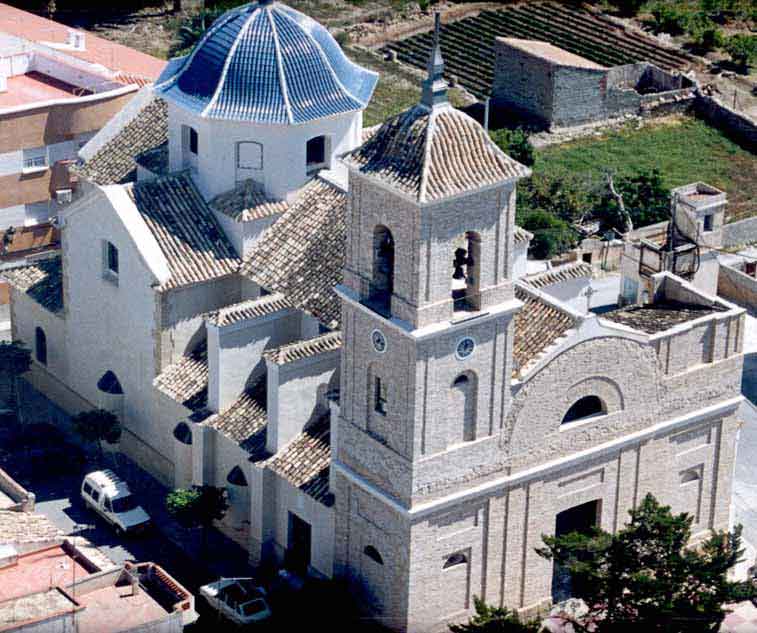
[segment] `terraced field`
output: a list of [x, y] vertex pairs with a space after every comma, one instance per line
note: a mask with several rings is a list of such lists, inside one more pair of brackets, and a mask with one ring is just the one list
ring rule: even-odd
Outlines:
[[[577, 8], [550, 3], [529, 3], [501, 10], [484, 11], [477, 15], [444, 25], [441, 32], [441, 45], [448, 77], [455, 75], [463, 86], [480, 98], [488, 96], [492, 82], [494, 59], [494, 37], [503, 36], [546, 41], [605, 66], [613, 66], [647, 60], [665, 69], [684, 68], [692, 63], [687, 57], [625, 32], [610, 21]], [[385, 52], [394, 51], [401, 62], [425, 69], [432, 41], [432, 33], [428, 32], [386, 44], [381, 50]]]

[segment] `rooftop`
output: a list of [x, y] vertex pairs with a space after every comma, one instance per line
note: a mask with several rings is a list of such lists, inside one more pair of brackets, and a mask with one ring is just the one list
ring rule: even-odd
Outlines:
[[[50, 223], [42, 223], [32, 226], [16, 227], [10, 242], [0, 259], [7, 261], [44, 251], [58, 246], [60, 241], [60, 232]], [[0, 230], [0, 242], [4, 236], [4, 232]]]
[[334, 285], [341, 283], [345, 254], [345, 217], [347, 196], [345, 192], [324, 180], [316, 178], [305, 185], [294, 203], [258, 240], [242, 266], [241, 272], [269, 291], [282, 293], [294, 307], [309, 313], [328, 327], [337, 327], [341, 315], [340, 303], [334, 292]]
[[79, 605], [68, 593], [57, 587], [49, 589], [21, 596], [0, 602], [0, 631], [13, 630], [22, 630], [25, 624], [32, 621], [50, 618], [54, 616], [73, 612]]
[[249, 453], [253, 462], [267, 456], [265, 451], [267, 423], [266, 398], [266, 381], [265, 376], [245, 392], [225, 411], [208, 419], [205, 423], [210, 427], [217, 430], [233, 441], [239, 444], [241, 448]]
[[229, 11], [218, 18], [188, 56], [171, 60], [156, 84], [156, 89], [161, 95], [182, 105], [205, 117], [237, 120], [268, 124], [298, 124], [326, 117], [363, 109], [368, 104], [378, 79], [378, 75], [350, 61], [327, 30], [309, 17], [281, 3], [265, 1], [247, 4]]
[[644, 305], [632, 305], [601, 314], [601, 318], [618, 323], [649, 334], [656, 334], [667, 330], [677, 325], [699, 318], [728, 310], [725, 306], [718, 305], [704, 306], [666, 300]]
[[294, 486], [325, 505], [329, 506], [333, 505], [333, 496], [329, 491], [330, 441], [330, 417], [328, 413], [321, 417], [297, 436], [285, 447], [267, 462], [267, 466]]
[[141, 588], [135, 591], [127, 581], [108, 585], [85, 593], [76, 592], [76, 600], [84, 607], [77, 615], [78, 633], [114, 633], [133, 630], [139, 626], [167, 617], [167, 610], [158, 603], [151, 593]]
[[207, 403], [208, 375], [207, 352], [207, 345], [203, 343], [189, 355], [183, 356], [180, 360], [165, 368], [153, 381], [153, 385], [164, 394], [192, 410], [202, 409]]
[[496, 40], [507, 44], [522, 51], [530, 54], [558, 65], [589, 69], [604, 69], [604, 66], [573, 53], [569, 52], [550, 43], [542, 41], [513, 38], [499, 37]]
[[248, 300], [219, 309], [206, 315], [208, 321], [220, 327], [229, 325], [246, 320], [268, 315], [292, 307], [282, 294], [276, 293]]
[[555, 284], [575, 279], [586, 278], [591, 279], [593, 275], [593, 269], [590, 264], [583, 262], [576, 262], [523, 277], [522, 281], [536, 288], [541, 288]]
[[165, 65], [164, 61], [125, 46], [98, 37], [89, 32], [85, 33], [85, 46], [80, 50], [67, 46], [72, 28], [62, 24], [9, 5], [0, 3], [0, 32], [8, 34], [41, 44], [49, 45], [74, 57], [106, 68], [119, 74], [116, 79], [124, 83], [141, 83], [145, 80], [153, 80], [157, 78]]
[[237, 185], [234, 189], [219, 195], [210, 201], [210, 206], [215, 210], [226, 215], [239, 222], [245, 222], [260, 219], [285, 212], [288, 207], [287, 202], [270, 198], [264, 191], [261, 185], [252, 180], [245, 180]]
[[345, 156], [345, 163], [362, 174], [375, 178], [421, 203], [436, 201], [465, 192], [530, 175], [530, 170], [505, 154], [493, 143], [484, 129], [474, 119], [448, 105], [431, 109], [423, 105], [416, 105], [386, 121], [376, 133], [360, 147]]
[[341, 332], [337, 331], [333, 331], [321, 335], [311, 339], [295, 342], [281, 347], [268, 350], [263, 353], [263, 357], [267, 360], [276, 364], [281, 365], [311, 357], [327, 352], [339, 350], [342, 343]]
[[127, 192], [156, 240], [167, 261], [170, 273], [170, 277], [157, 288], [163, 291], [232, 274], [238, 271], [241, 262], [210, 209], [188, 175], [183, 173], [178, 175], [127, 185]]
[[61, 256], [52, 257], [39, 260], [31, 264], [2, 271], [2, 275], [18, 290], [26, 294], [50, 312], [59, 313], [63, 311], [63, 298]]
[[7, 91], [0, 93], [0, 108], [11, 107], [30, 103], [47, 101], [74, 96], [83, 96], [92, 93], [88, 91], [48, 75], [35, 71], [30, 71], [24, 74], [7, 77]]
[[576, 318], [549, 302], [539, 294], [530, 290], [522, 285], [515, 284], [515, 296], [525, 304], [515, 317], [515, 327], [513, 347], [513, 375], [517, 376], [522, 372], [546, 350], [578, 324]]
[[136, 164], [135, 159], [139, 154], [160, 146], [167, 141], [167, 104], [161, 99], [156, 97], [149, 100], [136, 116], [125, 125], [88, 160], [74, 168], [79, 175], [99, 185], [117, 184], [136, 179]]
[[[0, 544], [18, 544], [50, 542], [61, 537], [62, 533], [45, 515], [7, 510], [0, 510]], [[3, 598], [2, 587], [0, 587], [0, 600]]]

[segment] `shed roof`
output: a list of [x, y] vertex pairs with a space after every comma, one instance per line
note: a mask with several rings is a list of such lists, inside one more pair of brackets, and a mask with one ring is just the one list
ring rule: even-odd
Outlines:
[[23, 292], [50, 312], [55, 313], [63, 312], [62, 264], [60, 255], [52, 257], [36, 261], [32, 264], [7, 269], [1, 272], [12, 286]]
[[266, 406], [266, 381], [265, 377], [256, 382], [250, 389], [241, 394], [239, 398], [224, 412], [213, 416], [204, 423], [208, 426], [215, 429], [233, 441], [250, 454], [250, 459], [256, 461], [268, 456], [266, 452], [266, 437], [268, 420]]
[[153, 381], [153, 385], [164, 394], [194, 411], [203, 408], [207, 402], [208, 378], [207, 349], [206, 343], [202, 343], [197, 349], [165, 368]]
[[286, 201], [274, 199], [267, 195], [261, 185], [249, 179], [240, 183], [233, 189], [217, 196], [210, 202], [210, 206], [215, 210], [239, 222], [245, 222], [260, 219], [285, 212], [288, 208]]
[[496, 40], [557, 65], [589, 69], [605, 69], [605, 67], [597, 63], [578, 55], [565, 50], [545, 41], [523, 39], [502, 37], [498, 37]]

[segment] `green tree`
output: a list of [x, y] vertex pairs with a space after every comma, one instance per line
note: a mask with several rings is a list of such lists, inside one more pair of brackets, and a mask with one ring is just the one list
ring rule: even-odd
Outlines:
[[522, 622], [516, 613], [506, 608], [489, 606], [477, 597], [474, 597], [474, 601], [476, 613], [467, 624], [450, 625], [449, 628], [452, 633], [537, 633], [540, 629], [540, 623], [534, 620]]
[[736, 34], [726, 39], [724, 47], [730, 56], [732, 61], [742, 72], [747, 73], [749, 69], [757, 60], [757, 35], [745, 34]]
[[530, 254], [537, 259], [547, 259], [559, 254], [575, 246], [577, 239], [577, 233], [568, 223], [551, 213], [542, 209], [534, 209], [524, 213], [518, 220], [519, 225], [534, 235], [530, 245]]
[[593, 187], [586, 178], [572, 174], [534, 174], [524, 185], [519, 193], [525, 206], [531, 209], [543, 209], [548, 211], [570, 224], [580, 224], [591, 215], [597, 202]]
[[171, 56], [179, 56], [188, 53], [201, 38], [207, 29], [214, 23], [217, 18], [225, 12], [225, 8], [218, 6], [214, 6], [209, 8], [203, 9], [188, 16], [180, 23], [177, 33], [177, 43], [171, 48]]
[[626, 17], [631, 17], [636, 16], [641, 8], [646, 2], [646, 0], [613, 0], [613, 4], [618, 10], [620, 14]]
[[687, 513], [673, 514], [670, 507], [662, 505], [649, 493], [637, 508], [630, 511], [630, 522], [614, 535], [597, 528], [587, 534], [576, 532], [559, 536], [543, 536], [545, 547], [536, 550], [539, 555], [555, 562], [569, 571], [575, 596], [582, 599], [589, 608], [583, 621], [575, 624], [576, 630], [612, 633], [643, 630], [647, 633], [700, 633], [717, 631], [726, 613], [722, 605], [751, 597], [755, 593], [750, 583], [728, 581], [727, 573], [742, 557], [740, 525], [731, 532], [715, 532], [697, 547], [688, 547], [693, 519]]
[[214, 521], [222, 520], [229, 508], [227, 495], [225, 489], [206, 485], [189, 487], [172, 490], [166, 497], [166, 507], [169, 513], [183, 526], [189, 528], [202, 527], [202, 550], [206, 550], [208, 531]]
[[[670, 194], [662, 179], [662, 174], [656, 169], [640, 172], [633, 176], [614, 179], [617, 192], [622, 196], [625, 207], [630, 216], [634, 227], [637, 228], [663, 221], [669, 218], [670, 206]], [[608, 189], [599, 202], [593, 214], [602, 224], [604, 230], [613, 228], [621, 232], [625, 232], [625, 218], [615, 197]]]
[[23, 412], [20, 393], [19, 380], [22, 375], [28, 371], [31, 365], [31, 351], [20, 341], [9, 342], [5, 341], [0, 343], [0, 373], [5, 373], [10, 377], [13, 394], [15, 402], [16, 413], [16, 417], [19, 424], [23, 424]]
[[535, 160], [534, 149], [529, 139], [527, 132], [521, 128], [517, 128], [512, 130], [505, 128], [489, 132], [494, 143], [508, 155], [522, 164], [529, 166], [533, 165]]
[[655, 33], [667, 33], [673, 35], [679, 35], [684, 33], [687, 29], [691, 15], [689, 8], [678, 3], [667, 0], [661, 0], [653, 5], [650, 11], [653, 19], [651, 25], [652, 28]]
[[102, 441], [112, 445], [119, 442], [122, 432], [122, 428], [117, 416], [112, 412], [102, 409], [96, 409], [82, 412], [72, 417], [71, 421], [75, 431], [86, 441], [97, 444], [99, 456], [102, 457]]

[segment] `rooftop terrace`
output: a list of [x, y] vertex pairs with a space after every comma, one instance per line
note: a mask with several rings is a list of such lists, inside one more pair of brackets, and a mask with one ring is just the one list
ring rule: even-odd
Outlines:
[[628, 306], [602, 314], [602, 318], [618, 323], [649, 334], [656, 334], [667, 330], [677, 325], [719, 312], [726, 311], [726, 307], [718, 305], [704, 306], [671, 301], [659, 301], [651, 304]]
[[12, 76], [7, 79], [7, 91], [0, 93], [0, 108], [18, 106], [38, 102], [42, 102], [75, 96], [83, 96], [92, 94], [91, 91], [78, 87], [37, 71], [30, 71], [22, 75]]

